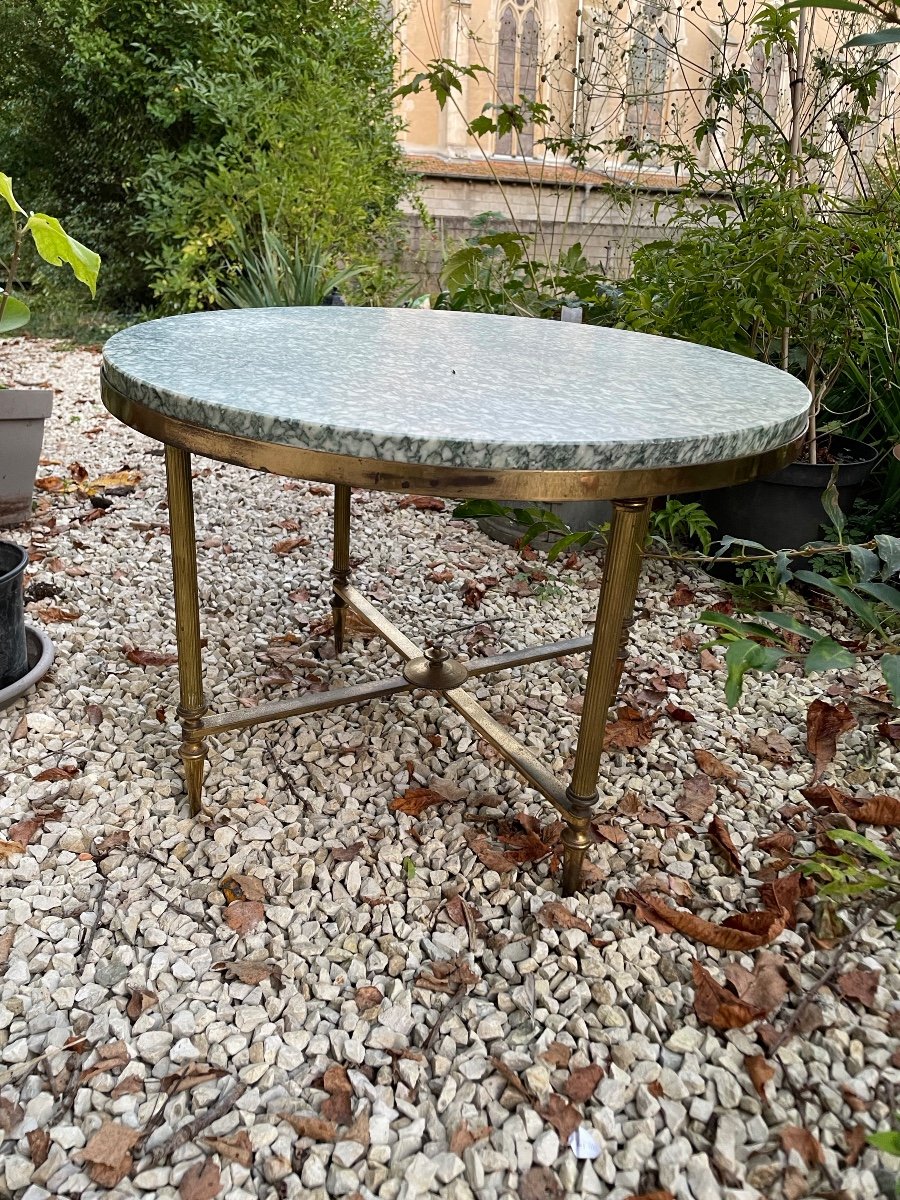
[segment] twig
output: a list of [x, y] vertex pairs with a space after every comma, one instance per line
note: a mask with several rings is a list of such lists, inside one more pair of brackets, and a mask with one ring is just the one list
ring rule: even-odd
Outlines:
[[306, 800], [300, 793], [296, 783], [286, 770], [281, 762], [276, 756], [272, 748], [267, 744], [264, 750], [264, 756], [271, 763], [286, 789], [301, 808], [306, 808]]
[[27, 1072], [34, 1066], [41, 1061], [57, 1054], [62, 1054], [72, 1050], [79, 1050], [88, 1039], [81, 1037], [73, 1040], [71, 1044], [50, 1047], [25, 1062], [10, 1067], [0, 1073], [0, 1086], [10, 1082], [22, 1072]]
[[769, 1055], [774, 1056], [792, 1034], [802, 1017], [810, 1007], [815, 995], [835, 977], [854, 939], [871, 919], [871, 911], [867, 908], [860, 919], [853, 928], [846, 933], [837, 947], [831, 965], [807, 992], [789, 1020], [769, 1050]]
[[214, 936], [218, 937], [220, 932], [218, 928], [205, 916], [199, 917], [172, 900], [152, 884], [147, 884], [148, 890], [165, 902], [171, 911], [188, 918], [197, 924], [204, 925], [212, 932]]
[[193, 1140], [205, 1129], [230, 1111], [247, 1089], [247, 1083], [238, 1082], [231, 1090], [220, 1098], [217, 1103], [183, 1127], [175, 1132], [169, 1141], [156, 1149], [151, 1156], [151, 1163], [158, 1166], [167, 1156]]
[[109, 881], [107, 876], [102, 876], [99, 889], [93, 905], [94, 920], [87, 934], [83, 939], [78, 956], [84, 965], [87, 961], [90, 950], [100, 922], [104, 898]]
[[452, 1011], [461, 1004], [467, 993], [468, 989], [465, 984], [460, 984], [448, 1002], [440, 1012], [422, 1046], [423, 1051], [429, 1050], [438, 1032]]

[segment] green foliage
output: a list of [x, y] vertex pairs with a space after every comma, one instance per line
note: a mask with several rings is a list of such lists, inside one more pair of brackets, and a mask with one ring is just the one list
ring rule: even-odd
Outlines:
[[11, 332], [27, 324], [31, 316], [29, 306], [12, 294], [24, 243], [29, 235], [36, 251], [44, 261], [53, 266], [70, 265], [75, 277], [95, 295], [100, 265], [99, 256], [66, 233], [58, 219], [43, 213], [29, 213], [17, 201], [13, 192], [12, 179], [0, 171], [0, 196], [6, 203], [10, 211], [12, 228], [11, 245], [4, 286], [0, 290], [0, 334]]
[[399, 202], [411, 189], [395, 139], [397, 123], [392, 110], [393, 54], [391, 31], [377, 0], [253, 0], [237, 7], [226, 0], [177, 0], [163, 5], [146, 0], [33, 0], [33, 4], [0, 6], [0, 38], [4, 47], [5, 89], [0, 105], [0, 153], [35, 191], [37, 185], [87, 233], [114, 269], [107, 274], [104, 303], [131, 309], [154, 299], [169, 311], [212, 305], [228, 271], [227, 249], [238, 228], [252, 225], [261, 207], [286, 243], [315, 244], [345, 260], [375, 263], [397, 232]]
[[826, 836], [831, 845], [820, 848], [800, 865], [801, 873], [822, 882], [817, 894], [821, 897], [845, 901], [867, 898], [876, 893], [885, 901], [890, 903], [900, 899], [900, 861], [881, 846], [854, 830], [840, 828], [827, 831]]
[[411, 79], [395, 89], [394, 96], [401, 98], [420, 93], [425, 88], [434, 95], [443, 110], [454, 90], [462, 94], [462, 79], [467, 78], [476, 79], [479, 72], [489, 74], [488, 68], [478, 65], [463, 66], [450, 59], [440, 58], [429, 62], [424, 71], [418, 73]]
[[659, 539], [667, 546], [688, 547], [697, 542], [703, 554], [709, 554], [711, 547], [711, 537], [716, 525], [698, 502], [683, 502], [677, 498], [669, 497], [662, 508], [656, 510], [651, 514], [650, 527], [650, 535]]

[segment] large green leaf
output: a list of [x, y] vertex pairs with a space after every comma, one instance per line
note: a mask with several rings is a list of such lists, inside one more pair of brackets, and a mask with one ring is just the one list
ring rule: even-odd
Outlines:
[[881, 560], [876, 553], [864, 546], [858, 545], [850, 545], [849, 550], [851, 561], [859, 579], [863, 582], [867, 582], [874, 578], [881, 568]]
[[490, 516], [511, 517], [511, 510], [495, 501], [474, 499], [465, 501], [455, 507], [452, 514], [453, 518], [480, 518]]
[[822, 637], [821, 632], [801, 622], [790, 614], [773, 611], [757, 612], [758, 617], [785, 630], [816, 641]]
[[744, 638], [751, 637], [763, 637], [771, 639], [778, 636], [770, 629], [764, 625], [749, 621], [743, 621], [725, 614], [714, 613], [710, 611], [704, 611], [700, 617], [702, 623], [728, 631]]
[[900, 1157], [900, 1130], [892, 1130], [888, 1131], [882, 1131], [867, 1135], [866, 1140], [868, 1144], [894, 1157]]
[[894, 574], [900, 571], [900, 538], [885, 534], [876, 534], [874, 539], [883, 565], [881, 574], [883, 579], [888, 579]]
[[27, 324], [30, 318], [30, 310], [25, 303], [10, 295], [6, 296], [4, 305], [4, 293], [0, 290], [0, 308], [3, 312], [0, 316], [0, 334], [8, 333]]
[[846, 47], [871, 46], [881, 46], [900, 42], [900, 28], [893, 28], [860, 35], [851, 39], [846, 43]]
[[727, 649], [725, 658], [727, 669], [727, 676], [725, 689], [726, 701], [729, 707], [734, 707], [739, 701], [743, 684], [743, 677], [749, 669], [771, 670], [784, 658], [786, 651], [775, 647], [764, 647], [753, 641], [743, 639], [732, 642]]
[[805, 660], [805, 670], [807, 674], [822, 672], [837, 669], [849, 669], [856, 665], [856, 658], [851, 652], [829, 637], [821, 637], [810, 649]]
[[865, 601], [850, 590], [838, 584], [816, 572], [804, 571], [796, 571], [795, 577], [804, 582], [809, 583], [830, 594], [840, 601], [856, 615], [863, 624], [872, 630], [881, 630], [881, 625], [874, 609]]
[[23, 213], [25, 212], [15, 199], [12, 188], [12, 182], [11, 178], [0, 171], [0, 195], [7, 203], [13, 212]]
[[900, 590], [884, 583], [871, 582], [858, 584], [859, 588], [880, 602], [900, 613]]
[[837, 535], [838, 541], [842, 543], [846, 526], [846, 519], [840, 507], [839, 495], [836, 483], [838, 467], [836, 465], [832, 470], [829, 482], [822, 495], [821, 499], [823, 507]]
[[895, 704], [900, 708], [900, 654], [883, 654], [881, 661], [882, 674], [894, 699]]
[[66, 233], [57, 219], [36, 212], [28, 219], [25, 228], [31, 232], [36, 248], [43, 259], [52, 265], [60, 265], [64, 262], [70, 265], [77, 279], [88, 287], [93, 297], [96, 293], [96, 284], [100, 266], [100, 257]]

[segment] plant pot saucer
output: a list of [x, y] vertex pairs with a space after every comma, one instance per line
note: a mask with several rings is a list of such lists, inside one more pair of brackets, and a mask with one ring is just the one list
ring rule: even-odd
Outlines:
[[28, 665], [28, 671], [15, 682], [0, 690], [0, 710], [4, 709], [29, 690], [47, 674], [55, 658], [55, 646], [42, 631], [26, 625], [25, 631]]

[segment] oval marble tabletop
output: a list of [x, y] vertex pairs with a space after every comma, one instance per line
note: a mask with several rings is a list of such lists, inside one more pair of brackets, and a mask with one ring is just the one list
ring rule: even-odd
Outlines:
[[133, 327], [113, 336], [104, 347], [104, 369], [111, 385], [129, 399], [169, 416], [215, 431], [263, 441], [385, 461], [465, 468], [563, 470], [619, 470], [721, 462], [776, 449], [805, 430], [810, 394], [801, 382], [773, 367], [715, 349], [621, 330], [472, 313], [398, 309], [313, 307], [210, 312], [161, 319]]

